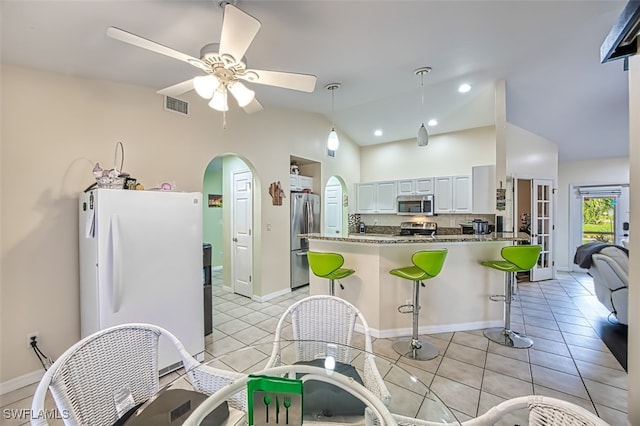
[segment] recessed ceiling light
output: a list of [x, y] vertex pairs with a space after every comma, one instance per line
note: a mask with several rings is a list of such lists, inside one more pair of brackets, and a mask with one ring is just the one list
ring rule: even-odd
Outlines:
[[458, 91], [461, 93], [466, 93], [470, 91], [471, 90], [471, 86], [469, 84], [465, 83], [459, 86]]
[[438, 123], [439, 122], [435, 119], [430, 119], [427, 124], [429, 126], [436, 126]]
[[383, 133], [382, 130], [378, 129], [374, 131], [374, 135], [377, 136], [382, 136]]

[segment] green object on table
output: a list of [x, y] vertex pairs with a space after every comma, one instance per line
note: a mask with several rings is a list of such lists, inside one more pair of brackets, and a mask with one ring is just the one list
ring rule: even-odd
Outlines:
[[355, 270], [341, 267], [344, 263], [344, 259], [342, 255], [338, 253], [325, 253], [308, 251], [307, 254], [308, 261], [310, 268], [315, 275], [322, 278], [326, 278], [330, 280], [330, 285], [329, 294], [334, 296], [334, 281], [345, 278], [355, 273]]
[[528, 271], [534, 267], [541, 251], [541, 247], [537, 245], [519, 245], [517, 246], [507, 246], [502, 248], [501, 255], [504, 260], [489, 260], [480, 262], [482, 265], [505, 272], [523, 272]]
[[248, 426], [277, 425], [302, 425], [302, 419], [303, 388], [302, 380], [258, 375], [249, 375], [250, 379], [247, 384], [248, 410]]

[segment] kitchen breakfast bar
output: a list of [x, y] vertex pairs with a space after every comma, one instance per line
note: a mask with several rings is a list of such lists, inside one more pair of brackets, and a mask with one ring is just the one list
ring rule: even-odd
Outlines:
[[[435, 277], [424, 282], [425, 286], [420, 289], [419, 334], [426, 334], [498, 327], [503, 325], [503, 303], [489, 301], [489, 295], [504, 294], [504, 273], [480, 265], [481, 260], [501, 259], [500, 251], [504, 247], [522, 241], [530, 241], [527, 234], [494, 233], [486, 235], [454, 235], [408, 236], [357, 234], [346, 236], [327, 236], [319, 234], [306, 234], [310, 251], [341, 253], [345, 260], [343, 267], [354, 269], [356, 273], [340, 281], [344, 289], [336, 282], [335, 294], [355, 305], [364, 315], [374, 337], [384, 338], [410, 335], [412, 330], [412, 315], [399, 313], [398, 306], [412, 303], [413, 282], [389, 274], [390, 270], [411, 265], [411, 257], [414, 252], [422, 250], [447, 249], [448, 254], [441, 272]], [[310, 295], [328, 294], [328, 280], [310, 273]]]

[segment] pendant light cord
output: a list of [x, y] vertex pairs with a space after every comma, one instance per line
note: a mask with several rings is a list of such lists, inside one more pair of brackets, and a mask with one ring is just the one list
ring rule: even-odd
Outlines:
[[335, 130], [334, 121], [334, 92], [336, 87], [335, 87], [331, 89], [331, 114], [332, 126], [332, 130]]
[[420, 74], [421, 78], [421, 92], [422, 90], [421, 98], [421, 102], [423, 117], [423, 126], [424, 124], [424, 73], [422, 73]]

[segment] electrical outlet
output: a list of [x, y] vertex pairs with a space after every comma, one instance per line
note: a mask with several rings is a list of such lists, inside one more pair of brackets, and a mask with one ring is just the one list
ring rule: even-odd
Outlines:
[[39, 332], [35, 331], [37, 332], [32, 332], [26, 335], [27, 337], [27, 346], [30, 350], [32, 348], [31, 344], [32, 338], [35, 338], [36, 342], [39, 342]]

